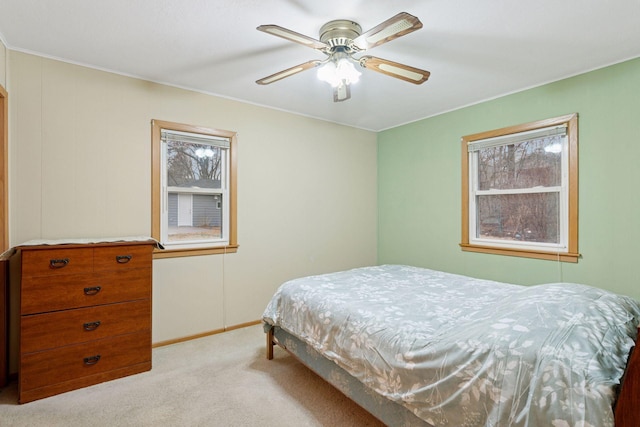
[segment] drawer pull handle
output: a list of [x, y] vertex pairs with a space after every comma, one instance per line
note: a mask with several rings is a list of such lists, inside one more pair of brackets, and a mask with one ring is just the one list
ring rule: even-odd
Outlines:
[[117, 255], [116, 258], [117, 263], [124, 264], [129, 262], [132, 258], [132, 256], [130, 255]]
[[63, 268], [69, 264], [69, 259], [67, 258], [63, 258], [65, 259], [51, 259], [50, 262], [50, 268], [55, 269]]
[[88, 287], [84, 288], [84, 294], [87, 295], [96, 295], [99, 291], [100, 293], [101, 288], [100, 286], [97, 286], [93, 287]]
[[98, 354], [98, 355], [87, 357], [84, 358], [84, 364], [87, 365], [95, 365], [100, 360], [101, 356], [101, 355]]
[[101, 323], [100, 321], [97, 321], [93, 322], [88, 322], [83, 324], [83, 329], [86, 331], [93, 331], [97, 329], [100, 325]]

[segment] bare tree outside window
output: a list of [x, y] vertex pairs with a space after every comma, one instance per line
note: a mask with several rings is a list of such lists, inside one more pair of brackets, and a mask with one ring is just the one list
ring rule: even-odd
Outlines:
[[203, 184], [210, 188], [220, 188], [221, 178], [221, 148], [214, 146], [177, 141], [169, 141], [167, 148], [167, 181], [169, 186], [179, 186]]
[[[478, 190], [503, 190], [526, 189], [532, 191], [522, 194], [498, 194], [477, 196], [478, 223], [476, 229], [476, 237], [551, 243], [559, 243], [559, 195], [562, 177], [561, 162], [561, 153], [556, 149], [562, 142], [558, 135], [546, 138], [526, 141], [515, 144], [485, 148], [478, 151]], [[545, 190], [537, 193], [536, 189]]]

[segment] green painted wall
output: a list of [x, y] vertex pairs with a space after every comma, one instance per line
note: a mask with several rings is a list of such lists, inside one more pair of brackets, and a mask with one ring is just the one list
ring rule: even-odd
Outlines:
[[[378, 260], [380, 264], [401, 263], [513, 283], [532, 284], [563, 281], [589, 284], [640, 299], [640, 258], [635, 250], [640, 240], [640, 153], [640, 58], [602, 69], [385, 131], [378, 134]], [[574, 113], [579, 113], [579, 251], [583, 255], [577, 264], [464, 252], [459, 247], [461, 228], [461, 137], [468, 134]]]

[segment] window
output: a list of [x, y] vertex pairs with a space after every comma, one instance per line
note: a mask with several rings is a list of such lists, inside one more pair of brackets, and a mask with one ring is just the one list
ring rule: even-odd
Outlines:
[[577, 114], [560, 117], [462, 137], [462, 250], [468, 251], [574, 262], [578, 261], [577, 232], [577, 181], [578, 177], [577, 134]]
[[236, 134], [232, 132], [154, 120], [152, 124], [152, 236], [164, 245], [165, 250], [157, 253], [155, 257], [166, 257], [233, 252], [237, 251], [236, 214]]

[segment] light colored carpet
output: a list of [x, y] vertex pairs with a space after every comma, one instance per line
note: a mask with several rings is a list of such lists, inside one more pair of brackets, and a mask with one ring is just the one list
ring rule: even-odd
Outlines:
[[283, 350], [276, 348], [274, 361], [265, 359], [265, 338], [261, 324], [212, 336], [153, 349], [153, 369], [148, 372], [108, 382], [21, 405], [17, 405], [17, 385], [13, 382], [0, 391], [0, 427], [26, 426], [68, 427], [81, 426], [268, 426], [383, 426], [380, 422], [320, 378]]

